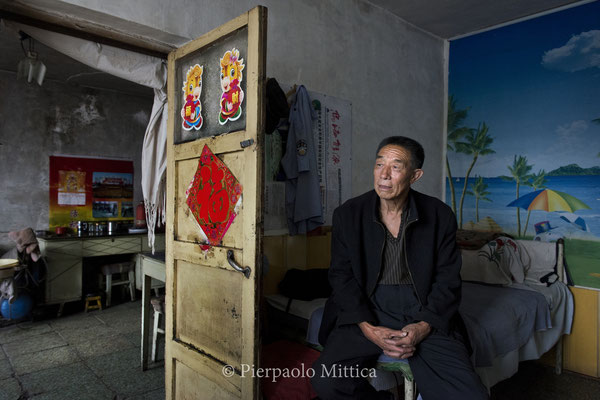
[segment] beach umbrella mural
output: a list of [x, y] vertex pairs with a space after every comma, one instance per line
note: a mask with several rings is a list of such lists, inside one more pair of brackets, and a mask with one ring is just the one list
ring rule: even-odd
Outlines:
[[580, 200], [566, 193], [550, 189], [541, 189], [522, 196], [508, 204], [507, 207], [519, 207], [529, 211], [538, 210], [550, 212], [559, 211], [572, 213], [577, 210], [584, 209], [591, 209], [589, 206]]
[[542, 189], [527, 194], [520, 197], [507, 205], [507, 207], [520, 207], [529, 210], [539, 210], [551, 212], [556, 211], [560, 211], [573, 212], [580, 209], [591, 209], [590, 207], [580, 200], [566, 193], [549, 189]]

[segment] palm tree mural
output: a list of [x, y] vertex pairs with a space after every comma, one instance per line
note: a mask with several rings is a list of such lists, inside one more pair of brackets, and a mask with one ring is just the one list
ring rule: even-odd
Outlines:
[[[448, 100], [447, 125], [447, 151], [455, 151], [456, 142], [464, 137], [469, 132], [473, 130], [462, 125], [467, 116], [468, 109], [457, 109], [457, 103], [453, 96], [450, 96]], [[451, 198], [451, 203], [453, 211], [456, 215], [456, 206], [455, 189], [449, 162], [447, 154], [446, 156], [446, 162], [447, 174], [449, 182]]]
[[[531, 174], [531, 180], [527, 184], [532, 187], [533, 191], [540, 189], [546, 188], [547, 179], [545, 179], [546, 175], [546, 171], [542, 169], [536, 174]], [[527, 217], [523, 233], [525, 237], [527, 229], [530, 216], [531, 210], [528, 210]]]
[[[519, 156], [515, 155], [512, 166], [507, 166], [512, 176], [502, 176], [502, 179], [507, 180], [514, 180], [516, 183], [516, 198], [519, 199], [519, 191], [521, 184], [526, 184], [531, 177], [530, 172], [533, 167], [532, 165], [527, 164], [527, 158], [524, 156]], [[517, 236], [521, 236], [521, 232], [520, 213], [519, 208], [517, 208], [517, 226], [518, 232]]]
[[479, 124], [478, 128], [475, 130], [470, 130], [464, 137], [464, 141], [457, 141], [455, 144], [456, 151], [465, 154], [472, 155], [473, 159], [466, 173], [459, 208], [459, 227], [462, 228], [463, 222], [463, 205], [467, 189], [468, 179], [473, 168], [479, 156], [481, 156], [495, 153], [495, 151], [489, 148], [493, 141], [495, 139], [488, 134], [489, 127], [484, 122]]
[[[600, 124], [600, 118], [598, 118], [591, 121], [595, 123], [597, 124]], [[597, 155], [597, 157], [600, 157], [600, 151]]]
[[491, 194], [487, 189], [489, 185], [483, 182], [483, 177], [479, 176], [474, 184], [471, 185], [471, 191], [466, 192], [469, 195], [475, 196], [476, 200], [476, 222], [479, 222], [479, 215], [478, 211], [479, 207], [479, 201], [486, 201], [490, 202], [493, 201], [486, 196]]

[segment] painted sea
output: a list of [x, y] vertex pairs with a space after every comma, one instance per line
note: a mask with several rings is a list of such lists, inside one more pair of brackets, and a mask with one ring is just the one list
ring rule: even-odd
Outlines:
[[[590, 207], [589, 209], [578, 210], [574, 213], [584, 219], [591, 233], [595, 236], [595, 240], [600, 240], [600, 175], [582, 175], [580, 176], [546, 176], [546, 188], [566, 193], [580, 200]], [[516, 199], [516, 182], [508, 181], [498, 177], [483, 179], [488, 186], [487, 191], [491, 193], [487, 196], [491, 201], [479, 201], [479, 220], [489, 216], [502, 227], [503, 231], [512, 234], [517, 234], [517, 220], [515, 207], [507, 207], [508, 204]], [[525, 237], [535, 235], [534, 224], [548, 220], [552, 228], [568, 226], [570, 224], [559, 217], [561, 213], [532, 210]], [[475, 222], [475, 197], [467, 195], [464, 202], [463, 211], [463, 226], [470, 221]], [[457, 208], [457, 214], [465, 178], [454, 178]], [[520, 209], [522, 235], [527, 216], [527, 210]], [[451, 204], [450, 186], [446, 178], [446, 203]], [[532, 191], [531, 187], [521, 185], [519, 195], [522, 196]], [[469, 178], [468, 190], [469, 191], [477, 178]]]

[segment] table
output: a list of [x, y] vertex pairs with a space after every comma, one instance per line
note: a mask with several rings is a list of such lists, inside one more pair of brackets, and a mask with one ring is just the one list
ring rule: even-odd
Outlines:
[[[41, 252], [47, 263], [48, 268], [45, 289], [44, 304], [60, 304], [58, 315], [60, 316], [65, 303], [82, 299], [83, 257], [96, 257], [119, 254], [135, 254], [150, 250], [146, 233], [135, 234], [123, 233], [111, 233], [112, 234], [58, 235], [49, 234], [37, 236]], [[164, 242], [157, 236], [156, 243], [159, 250], [164, 249]]]
[[142, 283], [142, 307], [141, 330], [141, 363], [142, 371], [147, 370], [148, 364], [148, 343], [150, 311], [152, 308], [150, 301], [151, 297], [151, 284], [152, 278], [165, 282], [166, 280], [165, 252], [156, 252], [154, 255], [150, 253], [142, 253], [140, 256], [141, 263]]

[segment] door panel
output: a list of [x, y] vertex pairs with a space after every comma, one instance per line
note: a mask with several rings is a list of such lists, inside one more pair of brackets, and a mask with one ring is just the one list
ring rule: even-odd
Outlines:
[[[178, 288], [176, 302], [186, 306], [177, 308], [175, 329], [177, 333], [177, 339], [219, 359], [239, 369], [241, 357], [241, 315], [243, 311], [242, 301], [243, 279], [247, 279], [243, 275], [235, 271], [200, 265], [178, 260], [176, 264], [177, 288]], [[218, 293], [214, 294], [214, 286], [219, 288]]]
[[[236, 386], [223, 379], [223, 375], [220, 376], [212, 374], [212, 368], [205, 366], [198, 366], [195, 368], [189, 367], [185, 364], [181, 362], [176, 362], [175, 370], [178, 377], [176, 384], [176, 398], [181, 399], [217, 399], [221, 400], [234, 399], [239, 399], [241, 395], [239, 388], [239, 381]], [[199, 370], [209, 375], [209, 379], [201, 373], [197, 372]]]
[[[266, 24], [266, 8], [257, 7], [169, 54], [167, 173], [166, 276], [166, 342], [165, 359], [167, 399], [258, 399], [258, 381], [247, 375], [241, 379], [242, 365], [256, 366], [258, 362], [258, 289], [260, 270], [262, 215], [261, 196], [262, 178]], [[236, 216], [220, 242], [206, 249], [201, 228], [186, 201], [186, 194], [199, 166], [200, 157], [206, 145], [224, 164], [242, 186], [241, 202]], [[235, 48], [239, 50], [239, 59], [245, 60], [240, 86], [244, 94], [240, 117], [223, 122], [221, 108], [226, 95], [221, 90], [220, 57]], [[202, 67], [202, 91], [200, 97], [195, 93], [193, 99], [201, 99], [201, 108], [191, 100], [188, 81], [184, 84], [187, 72], [193, 70], [196, 64]], [[196, 112], [200, 110], [203, 120], [200, 128], [187, 129], [184, 119], [189, 116], [188, 106]], [[232, 254], [236, 264], [251, 271], [248, 275], [235, 271], [228, 259], [228, 253]], [[211, 179], [211, 196], [219, 190]], [[200, 201], [199, 209], [213, 203]], [[202, 188], [207, 184], [202, 177], [199, 181]]]

